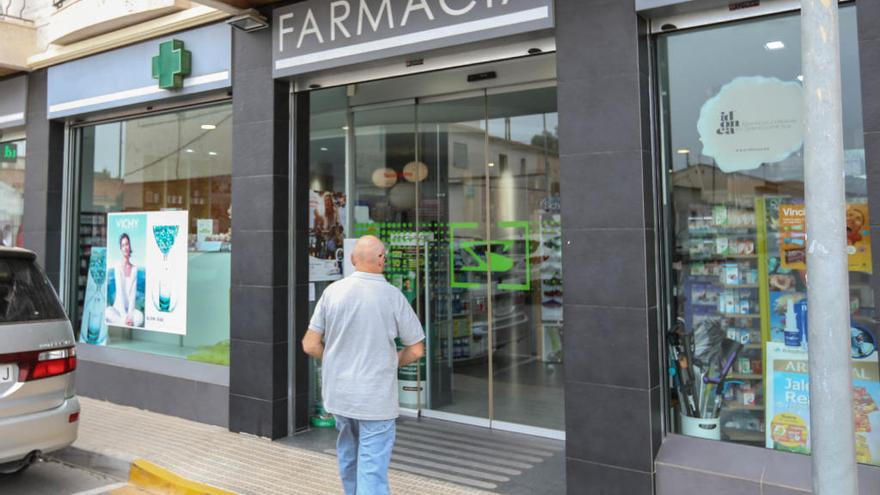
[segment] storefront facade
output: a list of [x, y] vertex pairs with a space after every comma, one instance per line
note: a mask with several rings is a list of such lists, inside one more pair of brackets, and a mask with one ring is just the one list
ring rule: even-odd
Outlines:
[[[566, 441], [566, 482], [569, 493], [690, 493], [710, 489], [748, 493], [800, 493], [809, 489], [809, 439], [804, 347], [803, 182], [800, 123], [800, 41], [797, 2], [623, 1], [496, 1], [309, 0], [265, 8], [272, 28], [244, 33], [219, 22], [30, 73], [27, 78], [27, 146], [23, 241], [40, 254], [67, 307], [82, 343], [78, 387], [81, 394], [228, 427], [232, 430], [278, 439], [322, 421], [314, 364], [298, 348], [312, 308], [326, 286], [346, 274], [350, 240], [369, 233], [384, 239], [389, 251], [388, 279], [408, 296], [427, 330], [426, 361], [400, 373], [404, 413]], [[840, 14], [854, 358], [854, 413], [862, 494], [880, 488], [880, 401], [872, 228], [880, 200], [876, 180], [880, 95], [874, 94], [880, 8], [870, 2], [845, 2]], [[702, 388], [703, 373], [724, 383]]]
[[59, 291], [74, 325], [81, 349], [77, 388], [84, 395], [225, 426], [228, 420], [232, 183], [231, 27], [220, 22], [54, 66], [30, 76], [43, 81], [41, 96], [45, 105], [42, 125], [49, 124], [49, 147], [60, 152], [50, 157], [49, 176], [58, 181], [58, 193], [46, 207], [47, 224], [58, 228], [46, 235], [60, 240], [46, 252], [46, 262], [56, 257], [60, 263]]

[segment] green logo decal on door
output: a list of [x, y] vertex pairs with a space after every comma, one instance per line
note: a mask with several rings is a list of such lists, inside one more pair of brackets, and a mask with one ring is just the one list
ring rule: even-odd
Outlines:
[[179, 40], [172, 39], [161, 43], [159, 46], [159, 55], [152, 57], [152, 77], [158, 80], [160, 89], [178, 89], [183, 87], [183, 79], [191, 73], [191, 52], [183, 48], [184, 44]]
[[[473, 230], [479, 227], [478, 223], [469, 222], [451, 223], [449, 227], [450, 284], [454, 288], [480, 288], [481, 283], [462, 280], [464, 272], [502, 274], [509, 273], [516, 265], [519, 258], [525, 268], [524, 283], [498, 283], [499, 290], [517, 291], [530, 291], [529, 228], [529, 221], [502, 221], [497, 224], [502, 228], [515, 229], [521, 233], [524, 244], [524, 250], [518, 254], [514, 248], [518, 240], [496, 240], [492, 241], [478, 240], [462, 240], [456, 241], [456, 231]], [[457, 247], [463, 260], [463, 266], [457, 266], [455, 262]], [[484, 252], [478, 252], [482, 248]]]

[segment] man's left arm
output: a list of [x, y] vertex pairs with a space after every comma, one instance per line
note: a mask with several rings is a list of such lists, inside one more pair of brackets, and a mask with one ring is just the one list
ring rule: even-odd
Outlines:
[[398, 367], [403, 367], [419, 360], [424, 356], [424, 342], [423, 340], [415, 344], [405, 347], [398, 352]]
[[302, 345], [304, 352], [308, 355], [317, 359], [322, 359], [324, 350], [323, 339], [323, 334], [316, 331], [310, 328], [306, 333], [302, 341]]
[[423, 329], [418, 317], [405, 297], [401, 294], [397, 317], [398, 329], [398, 336], [401, 342], [405, 347], [398, 352], [398, 366], [402, 367], [417, 361], [423, 357], [425, 352], [424, 341], [425, 337]]

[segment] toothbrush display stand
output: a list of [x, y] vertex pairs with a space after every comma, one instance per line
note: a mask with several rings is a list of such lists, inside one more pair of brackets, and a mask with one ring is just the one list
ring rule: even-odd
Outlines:
[[721, 435], [720, 418], [695, 418], [679, 414], [681, 426], [681, 433], [685, 435], [695, 437], [712, 440], [721, 440]]

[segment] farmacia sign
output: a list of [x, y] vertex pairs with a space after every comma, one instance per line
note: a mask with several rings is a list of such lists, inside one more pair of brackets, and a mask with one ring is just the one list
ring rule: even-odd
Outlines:
[[273, 71], [275, 77], [289, 76], [329, 68], [537, 30], [552, 28], [554, 24], [553, 0], [313, 0], [274, 9], [273, 17]]

